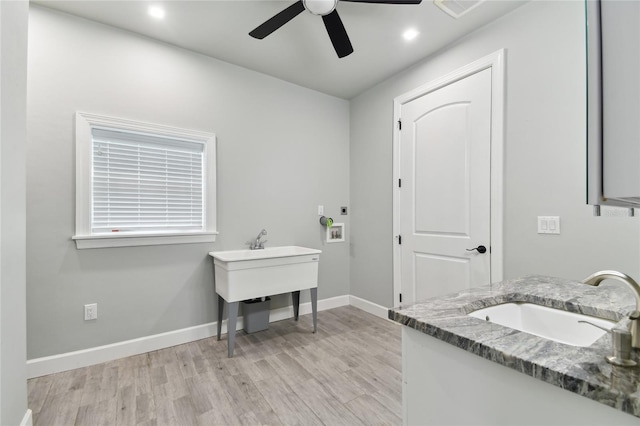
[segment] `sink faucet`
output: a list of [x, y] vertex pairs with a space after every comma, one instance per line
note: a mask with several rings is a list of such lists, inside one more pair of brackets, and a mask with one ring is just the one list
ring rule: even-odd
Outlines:
[[264, 249], [264, 244], [268, 241], [266, 240], [261, 240], [262, 236], [267, 235], [267, 231], [264, 229], [262, 229], [254, 241], [250, 242], [250, 248], [251, 250]]
[[633, 348], [640, 348], [640, 285], [631, 277], [621, 272], [609, 270], [603, 270], [595, 273], [583, 280], [583, 283], [594, 286], [598, 286], [603, 280], [610, 279], [614, 279], [624, 283], [633, 290], [636, 303], [635, 311], [630, 314], [630, 324], [631, 342]]

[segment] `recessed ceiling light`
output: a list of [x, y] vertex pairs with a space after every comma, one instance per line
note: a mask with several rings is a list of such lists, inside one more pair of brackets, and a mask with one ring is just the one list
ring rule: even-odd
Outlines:
[[403, 33], [403, 38], [408, 41], [410, 41], [416, 38], [419, 34], [420, 33], [416, 30], [412, 28], [407, 30]]
[[165, 17], [165, 13], [164, 9], [161, 8], [156, 6], [150, 6], [148, 9], [148, 14], [153, 17], [158, 19], [162, 19]]

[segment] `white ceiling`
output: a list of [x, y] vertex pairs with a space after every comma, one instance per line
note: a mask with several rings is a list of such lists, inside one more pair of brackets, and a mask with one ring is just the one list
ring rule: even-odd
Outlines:
[[[419, 5], [395, 5], [360, 3], [340, 1], [337, 8], [354, 47], [354, 53], [342, 59], [338, 58], [327, 35], [321, 18], [305, 11], [265, 39], [259, 41], [247, 35], [250, 31], [295, 1], [246, 0], [183, 1], [151, 0], [124, 1], [118, 0], [31, 0], [35, 3], [137, 33], [279, 78], [299, 85], [342, 98], [349, 99], [465, 35], [522, 5], [527, 0], [489, 0], [458, 19], [454, 19], [435, 6], [432, 0], [425, 0]], [[161, 5], [166, 11], [165, 19], [158, 20], [149, 16], [146, 9], [151, 5]], [[421, 32], [413, 42], [406, 42], [402, 37], [402, 32], [411, 26]]]

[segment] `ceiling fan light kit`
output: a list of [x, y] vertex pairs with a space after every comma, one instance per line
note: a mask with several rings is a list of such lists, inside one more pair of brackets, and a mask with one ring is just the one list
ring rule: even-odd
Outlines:
[[[262, 39], [269, 35], [287, 23], [305, 10], [314, 15], [321, 16], [330, 39], [339, 58], [347, 56], [353, 52], [353, 48], [343, 23], [336, 9], [337, 5], [340, 0], [298, 0], [290, 6], [285, 9], [263, 23], [250, 32], [249, 35], [257, 39]], [[359, 3], [392, 4], [406, 4], [415, 5], [420, 4], [422, 0], [341, 0]]]
[[303, 0], [303, 4], [306, 10], [315, 15], [322, 16], [328, 15], [336, 8], [338, 0]]

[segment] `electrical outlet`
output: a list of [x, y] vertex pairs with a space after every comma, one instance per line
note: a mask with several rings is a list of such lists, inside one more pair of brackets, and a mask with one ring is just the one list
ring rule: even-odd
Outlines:
[[85, 321], [89, 320], [93, 320], [97, 319], [97, 303], [92, 303], [94, 304], [88, 304], [84, 305], [84, 319]]

